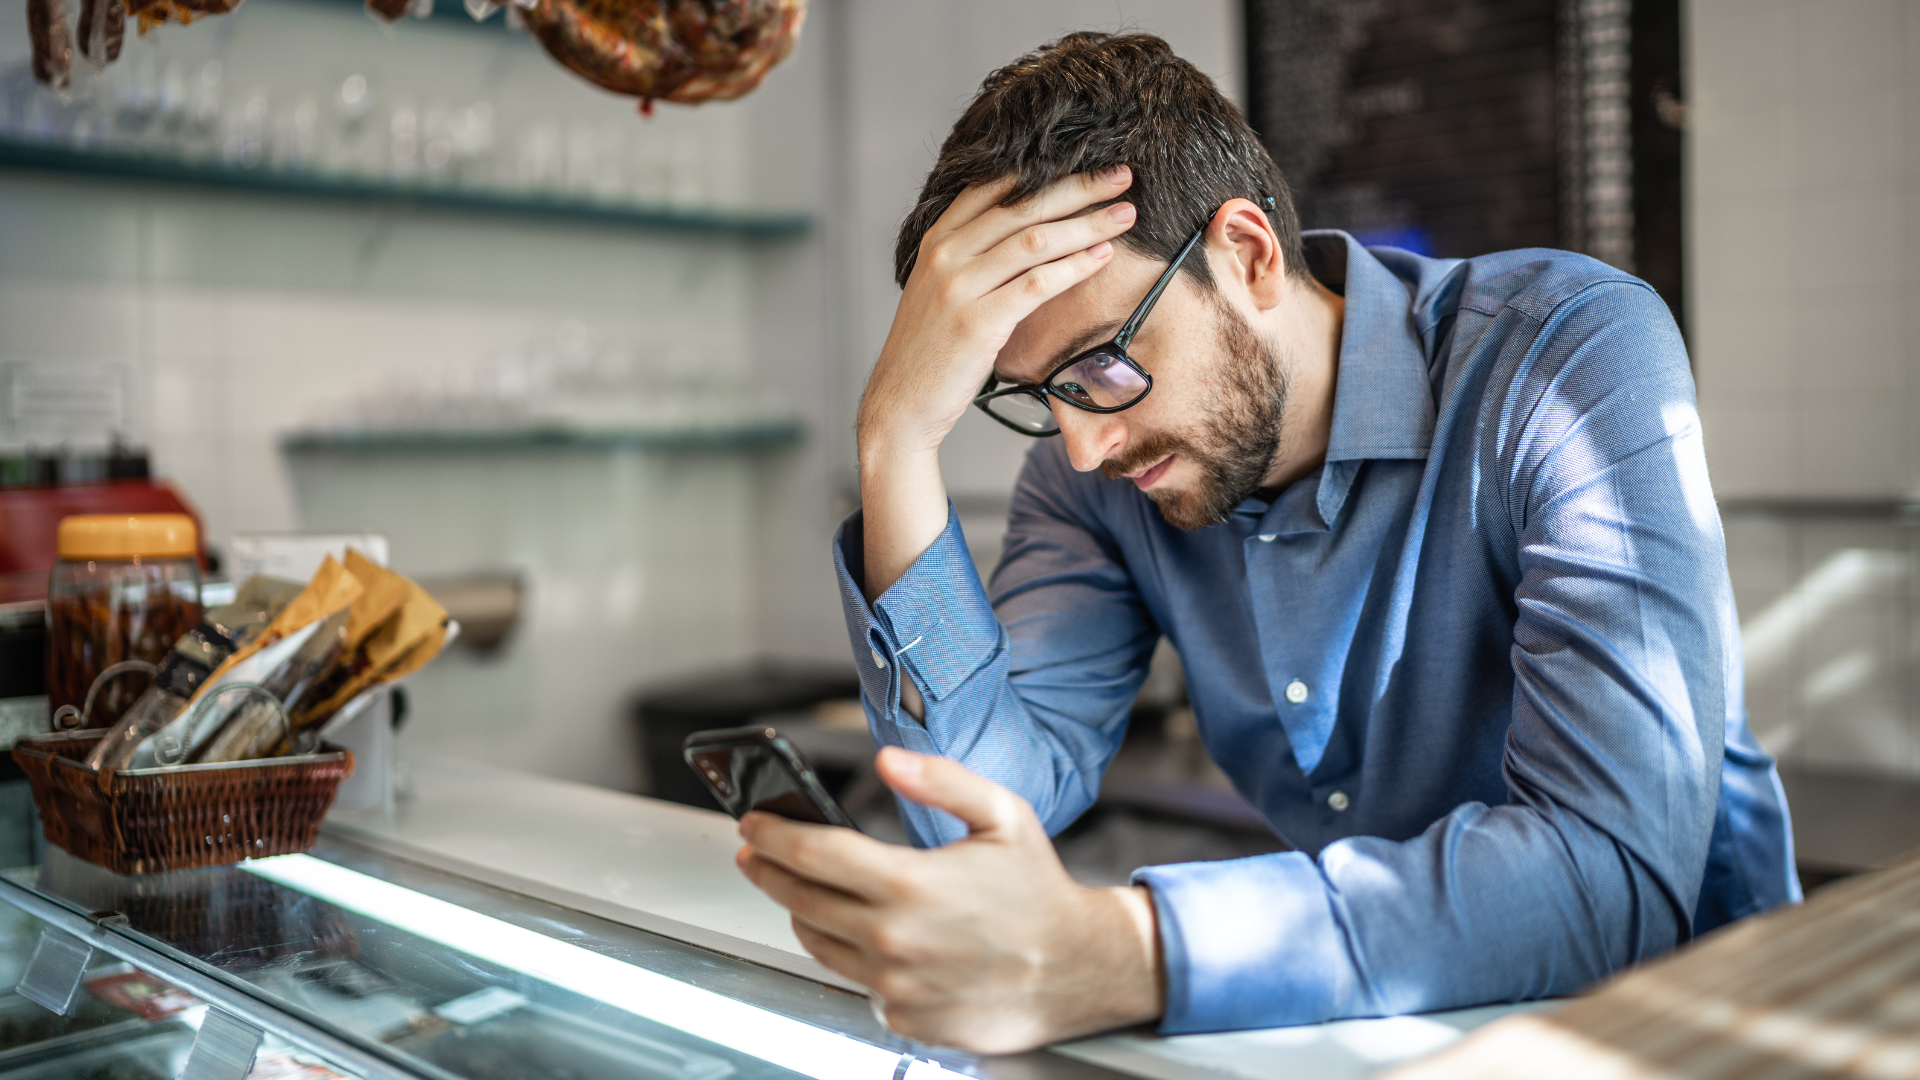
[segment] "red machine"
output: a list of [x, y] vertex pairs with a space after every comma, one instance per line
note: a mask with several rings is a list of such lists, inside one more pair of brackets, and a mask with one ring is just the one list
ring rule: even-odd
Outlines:
[[183, 513], [192, 517], [200, 536], [200, 564], [206, 568], [205, 529], [197, 510], [170, 481], [149, 479], [125, 479], [86, 483], [0, 489], [0, 604], [43, 599], [47, 593], [48, 575], [56, 560], [56, 536], [59, 520], [70, 515], [126, 513]]

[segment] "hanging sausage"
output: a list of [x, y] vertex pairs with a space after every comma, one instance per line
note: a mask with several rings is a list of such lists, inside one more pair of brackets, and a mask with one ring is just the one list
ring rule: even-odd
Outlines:
[[118, 58], [123, 42], [127, 17], [137, 18], [140, 32], [170, 21], [185, 24], [207, 15], [224, 14], [236, 9], [243, 0], [83, 0], [77, 36], [69, 27], [63, 0], [27, 0], [27, 20], [32, 50], [32, 74], [37, 81], [57, 90], [70, 84], [75, 39], [82, 55], [100, 66]]
[[31, 66], [34, 78], [43, 84], [57, 89], [67, 86], [71, 77], [73, 44], [62, 0], [27, 0], [27, 19], [32, 52]]
[[127, 10], [124, 0], [84, 0], [77, 39], [80, 53], [97, 63], [103, 64], [117, 59], [122, 47]]
[[[650, 116], [655, 100], [691, 105], [708, 101], [737, 99], [757, 87], [772, 68], [791, 54], [804, 21], [806, 0], [514, 0], [514, 9], [550, 55], [567, 68], [604, 89], [638, 98], [642, 112]], [[232, 12], [243, 0], [83, 0], [78, 39], [82, 54], [100, 64], [118, 58], [128, 16], [135, 18], [142, 33], [163, 22], [189, 23], [202, 16]], [[70, 80], [74, 41], [61, 0], [26, 0], [35, 79], [53, 88], [65, 87]], [[368, 11], [389, 23], [416, 9], [416, 0], [365, 0]], [[495, 6], [481, 0], [482, 11]]]

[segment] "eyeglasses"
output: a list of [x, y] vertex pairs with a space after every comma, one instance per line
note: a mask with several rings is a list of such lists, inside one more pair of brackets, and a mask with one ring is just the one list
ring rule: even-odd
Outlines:
[[1152, 378], [1126, 351], [1156, 303], [1205, 232], [1204, 226], [1194, 233], [1112, 339], [1079, 353], [1059, 366], [1041, 382], [1000, 385], [997, 375], [990, 375], [972, 403], [1010, 429], [1032, 437], [1046, 437], [1058, 434], [1060, 429], [1048, 400], [1052, 398], [1088, 412], [1105, 414], [1122, 411], [1140, 402], [1152, 389]]

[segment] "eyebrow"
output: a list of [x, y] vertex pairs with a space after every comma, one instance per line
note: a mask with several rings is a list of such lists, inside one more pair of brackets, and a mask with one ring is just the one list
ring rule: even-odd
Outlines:
[[[1104, 323], [1097, 323], [1081, 332], [1055, 353], [1042, 370], [1042, 377], [1049, 375], [1078, 354], [1095, 345], [1109, 340], [1125, 322], [1126, 316]], [[1022, 380], [1007, 380], [995, 369], [995, 377], [1004, 382], [1018, 383]]]

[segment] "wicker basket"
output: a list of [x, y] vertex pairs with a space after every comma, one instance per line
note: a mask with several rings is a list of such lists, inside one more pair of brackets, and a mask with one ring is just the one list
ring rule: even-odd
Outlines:
[[21, 738], [12, 753], [29, 781], [49, 842], [80, 858], [123, 874], [142, 874], [238, 862], [244, 859], [308, 851], [341, 782], [353, 772], [352, 752], [331, 747], [314, 754], [225, 763], [95, 772], [82, 761], [105, 732], [98, 729]]

